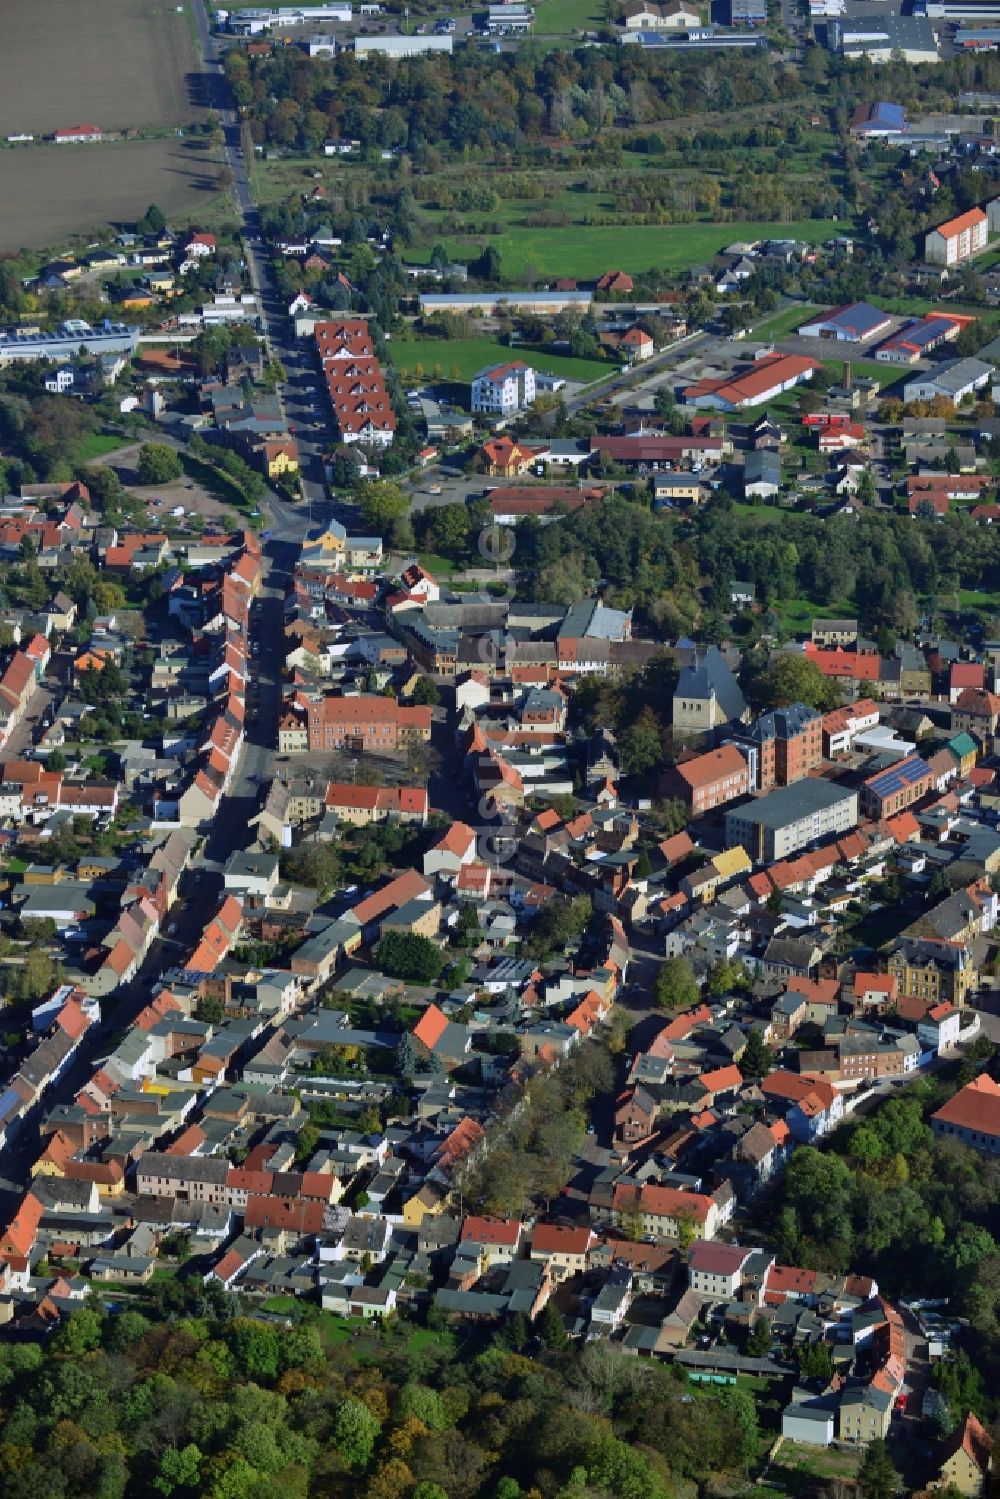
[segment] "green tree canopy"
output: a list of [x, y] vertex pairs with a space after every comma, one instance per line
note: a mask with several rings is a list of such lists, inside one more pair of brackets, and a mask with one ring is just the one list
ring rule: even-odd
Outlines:
[[698, 1003], [700, 996], [699, 985], [689, 962], [682, 955], [666, 959], [660, 966], [654, 982], [654, 999], [662, 1009], [678, 1010], [691, 1008]]
[[390, 976], [417, 983], [432, 984], [436, 982], [443, 968], [444, 958], [440, 949], [429, 939], [413, 933], [389, 931], [383, 936], [378, 946], [378, 961], [384, 973]]
[[149, 485], [157, 485], [175, 481], [183, 475], [183, 467], [179, 454], [165, 443], [147, 443], [141, 449], [137, 465], [137, 474], [141, 483]]

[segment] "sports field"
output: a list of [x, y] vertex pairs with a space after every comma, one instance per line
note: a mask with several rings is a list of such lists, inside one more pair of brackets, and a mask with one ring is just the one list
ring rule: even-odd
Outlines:
[[709, 259], [735, 241], [765, 238], [787, 238], [819, 243], [844, 229], [833, 221], [811, 220], [789, 223], [701, 223], [667, 226], [572, 226], [557, 228], [520, 228], [497, 235], [469, 239], [449, 237], [444, 242], [451, 257], [460, 262], [475, 254], [486, 240], [499, 251], [504, 279], [515, 280], [530, 270], [542, 278], [564, 276], [594, 279], [613, 267], [636, 273], [659, 267], [669, 270], [684, 270]]
[[425, 376], [469, 381], [482, 368], [520, 358], [537, 370], [552, 373], [568, 380], [590, 383], [615, 371], [615, 364], [552, 354], [531, 346], [510, 347], [488, 339], [426, 340], [410, 342], [393, 341], [390, 348], [390, 360], [401, 375], [412, 374], [419, 364]]
[[[112, 131], [126, 126], [183, 124], [197, 115], [197, 64], [186, 0], [14, 0], [0, 0], [0, 137], [21, 133], [42, 134], [86, 122]], [[85, 146], [63, 146], [63, 150], [85, 151]]]
[[216, 181], [220, 163], [217, 153], [203, 149], [200, 143], [171, 139], [85, 146], [46, 146], [0, 151], [0, 202], [8, 206], [0, 215], [0, 252], [53, 246], [74, 235], [86, 239], [112, 222], [132, 222], [154, 201], [167, 216], [185, 215], [202, 224], [217, 208], [219, 197]]

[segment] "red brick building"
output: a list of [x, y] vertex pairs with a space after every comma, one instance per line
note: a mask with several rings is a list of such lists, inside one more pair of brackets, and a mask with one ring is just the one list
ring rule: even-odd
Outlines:
[[338, 749], [391, 752], [412, 743], [429, 741], [431, 729], [431, 709], [427, 706], [401, 706], [396, 700], [375, 695], [358, 695], [346, 697], [329, 696], [308, 704], [306, 721], [308, 750]]
[[697, 816], [748, 794], [751, 788], [750, 771], [745, 755], [733, 744], [725, 745], [679, 763], [663, 777], [662, 786], [666, 795], [674, 795], [682, 799], [693, 815]]
[[807, 776], [821, 763], [823, 756], [823, 719], [816, 711], [800, 702], [762, 715], [749, 725], [738, 730], [733, 736], [743, 749], [750, 763], [752, 789], [768, 791], [776, 787], [788, 785]]

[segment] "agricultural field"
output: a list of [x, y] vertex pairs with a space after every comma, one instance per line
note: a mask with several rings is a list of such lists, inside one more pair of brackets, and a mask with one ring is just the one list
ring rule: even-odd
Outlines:
[[[68, 0], [0, 0], [0, 29], [5, 43], [0, 51], [0, 137], [21, 133], [44, 134], [79, 123], [93, 123], [108, 131], [138, 126], [185, 124], [195, 118], [200, 106], [198, 65], [190, 16], [173, 0]], [[91, 148], [64, 146], [59, 149], [79, 153]]]
[[615, 363], [558, 355], [534, 346], [521, 345], [512, 347], [484, 338], [459, 340], [424, 340], [409, 342], [394, 341], [391, 347], [390, 360], [402, 377], [413, 376], [418, 364], [426, 376], [431, 377], [436, 369], [441, 368], [437, 377], [468, 382], [482, 367], [515, 359], [524, 359], [536, 368], [576, 382], [587, 384], [616, 371]]
[[188, 215], [204, 225], [217, 219], [222, 198], [217, 187], [219, 156], [198, 142], [173, 139], [81, 146], [48, 146], [0, 151], [0, 202], [18, 205], [18, 211], [0, 214], [0, 252], [47, 247], [75, 235], [85, 239], [111, 222], [133, 222], [155, 200], [167, 216]]
[[[546, 279], [562, 275], [591, 281], [614, 267], [637, 273], [656, 267], [680, 271], [707, 260], [736, 240], [784, 237], [819, 243], [844, 229], [833, 221], [809, 220], [789, 223], [767, 222], [700, 223], [659, 226], [574, 225], [556, 228], [519, 228], [473, 239], [448, 236], [443, 241], [450, 256], [460, 262], [478, 254], [487, 240], [499, 251], [504, 279], [516, 280], [529, 272]], [[429, 259], [430, 245], [422, 258]]]

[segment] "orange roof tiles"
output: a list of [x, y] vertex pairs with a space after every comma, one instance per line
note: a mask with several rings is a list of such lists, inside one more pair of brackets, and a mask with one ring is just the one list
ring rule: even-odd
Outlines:
[[726, 777], [748, 776], [748, 766], [745, 758], [734, 744], [726, 744], [675, 765], [675, 774], [681, 778], [692, 791], [703, 789]]
[[919, 838], [920, 828], [916, 818], [912, 811], [908, 810], [885, 822], [885, 827], [897, 844], [903, 844]]
[[41, 1204], [30, 1191], [24, 1194], [13, 1216], [0, 1235], [0, 1259], [12, 1263], [24, 1263], [33, 1248], [43, 1209]]
[[984, 1073], [961, 1089], [932, 1116], [932, 1121], [995, 1138], [1000, 1137], [1000, 1085]]
[[223, 901], [215, 918], [223, 928], [234, 936], [239, 930], [243, 916], [243, 907], [241, 902], [236, 896], [229, 894]]
[[710, 1009], [706, 1004], [702, 1003], [694, 1008], [675, 1017], [672, 1021], [668, 1022], [658, 1034], [656, 1041], [662, 1037], [672, 1041], [683, 1039], [698, 1026], [709, 1023], [712, 1017]]
[[485, 1131], [478, 1121], [466, 1116], [455, 1127], [435, 1151], [437, 1165], [444, 1170], [449, 1170], [467, 1155], [485, 1136]]
[[437, 1045], [445, 1031], [449, 1022], [437, 1005], [432, 1003], [427, 1009], [413, 1028], [413, 1036], [431, 1050]]
[[353, 907], [351, 913], [361, 926], [366, 926], [391, 910], [397, 909], [407, 901], [429, 893], [432, 888], [417, 870], [411, 869], [404, 872]]
[[726, 1092], [742, 1087], [744, 1081], [743, 1076], [738, 1066], [732, 1064], [700, 1074], [698, 1082], [711, 1094]]
[[987, 221], [987, 216], [981, 208], [974, 207], [937, 226], [936, 232], [946, 239], [954, 237]]

